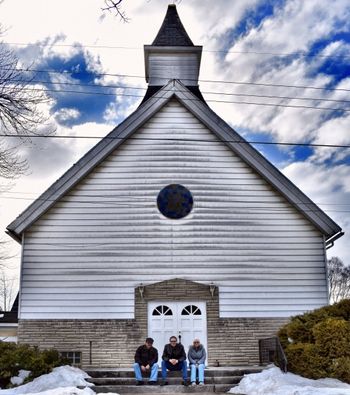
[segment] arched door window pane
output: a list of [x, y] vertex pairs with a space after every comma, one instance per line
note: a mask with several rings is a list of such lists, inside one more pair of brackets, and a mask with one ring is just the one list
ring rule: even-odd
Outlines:
[[200, 315], [202, 314], [200, 309], [197, 306], [193, 305], [189, 305], [185, 307], [184, 307], [181, 313], [181, 315]]
[[172, 316], [173, 314], [172, 310], [167, 306], [163, 305], [159, 305], [153, 310], [152, 315], [155, 316], [162, 316], [160, 315]]

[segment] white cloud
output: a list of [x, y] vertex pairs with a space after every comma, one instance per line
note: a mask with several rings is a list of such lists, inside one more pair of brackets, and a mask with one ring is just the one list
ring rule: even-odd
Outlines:
[[[329, 76], [311, 73], [323, 64], [326, 58], [316, 57], [312, 59], [300, 57], [289, 63], [284, 62], [285, 57], [258, 54], [262, 52], [283, 53], [306, 51], [316, 41], [340, 30], [341, 22], [349, 28], [350, 9], [348, 0], [336, 0], [331, 3], [324, 0], [289, 0], [281, 5], [275, 15], [264, 20], [260, 26], [251, 29], [234, 43], [228, 41], [229, 34], [238, 24], [247, 10], [263, 3], [261, 0], [195, 0], [179, 2], [178, 9], [181, 19], [193, 42], [198, 45], [204, 45], [200, 80], [252, 81], [276, 84], [324, 87], [333, 80]], [[1, 6], [1, 16], [8, 29], [4, 40], [10, 42], [42, 42], [50, 46], [31, 46], [20, 51], [28, 65], [30, 60], [57, 55], [68, 59], [80, 49], [79, 44], [94, 46], [83, 49], [87, 61], [92, 70], [111, 73], [100, 78], [97, 82], [104, 85], [117, 84], [145, 88], [144, 71], [143, 45], [152, 43], [162, 23], [168, 4], [168, 0], [136, 1], [125, 2], [125, 10], [131, 19], [130, 23], [124, 24], [111, 14], [101, 15], [102, 0], [62, 0], [58, 3], [45, 0], [29, 0], [21, 3], [21, 13], [16, 2], [6, 0]], [[349, 115], [324, 121], [327, 111], [209, 102], [210, 106], [221, 116], [236, 128], [269, 134], [276, 140], [283, 141], [349, 144], [348, 129]], [[291, 164], [283, 171], [318, 203], [334, 202], [338, 204], [349, 200], [350, 182], [347, 165], [323, 165], [324, 160], [340, 160], [347, 153], [319, 148], [308, 162]], [[32, 164], [32, 175], [20, 181], [16, 190], [21, 191], [21, 185], [28, 190], [43, 190], [98, 140], [78, 140], [47, 140], [46, 145], [28, 149], [28, 154]], [[342, 100], [348, 99], [348, 92], [261, 86], [211, 83], [200, 81], [202, 91], [294, 97], [298, 96]], [[104, 135], [111, 130], [116, 117], [125, 117], [137, 106], [141, 99], [121, 96], [104, 113], [105, 124], [88, 123], [70, 128], [59, 128], [56, 133], [74, 136], [89, 135]], [[203, 94], [207, 99], [269, 103], [334, 107], [337, 103], [316, 101], [294, 101], [286, 99], [215, 95]], [[328, 45], [321, 53], [325, 56], [339, 55], [350, 48], [338, 40]], [[329, 212], [345, 228], [349, 228], [349, 216], [345, 213]], [[75, 108], [59, 110], [63, 117], [76, 117]], [[340, 245], [343, 256], [349, 258], [349, 253], [342, 241], [344, 237], [335, 244]], [[55, 74], [55, 82], [69, 82], [71, 77]], [[336, 88], [350, 89], [350, 78], [340, 82]], [[218, 52], [229, 45], [231, 53], [223, 59], [223, 54]], [[55, 160], [49, 161], [52, 149], [56, 149]], [[9, 220], [14, 218], [19, 211], [14, 209]], [[45, 166], [49, 170], [44, 174], [41, 169]], [[290, 160], [288, 149], [285, 156]], [[137, 95], [144, 91], [136, 91]]]
[[339, 256], [346, 264], [350, 264], [350, 252], [349, 248], [348, 235], [350, 231], [350, 220], [349, 216], [350, 204], [350, 166], [346, 165], [341, 165], [330, 167], [309, 162], [296, 162], [289, 165], [283, 169], [283, 173], [291, 180], [318, 205], [335, 221], [341, 226], [346, 235], [335, 242], [335, 246], [328, 251], [328, 257], [335, 256]]
[[76, 119], [80, 116], [80, 112], [76, 109], [72, 108], [61, 108], [53, 114], [54, 116], [58, 121], [59, 122], [63, 122], [69, 120]]

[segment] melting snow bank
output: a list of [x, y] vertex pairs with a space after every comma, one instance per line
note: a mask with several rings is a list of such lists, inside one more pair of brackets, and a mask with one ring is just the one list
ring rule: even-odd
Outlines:
[[75, 388], [78, 386], [84, 386], [89, 387], [93, 385], [84, 379], [91, 377], [89, 375], [80, 369], [69, 366], [62, 366], [53, 369], [51, 373], [43, 375], [24, 385], [10, 389], [4, 390], [0, 390], [0, 395], [15, 395], [28, 394], [53, 395], [95, 395], [95, 392], [89, 388], [81, 389]]
[[[79, 389], [75, 387], [60, 387], [39, 392], [32, 393], [30, 392], [25, 394], [35, 395], [39, 395], [37, 394], [44, 395], [95, 395], [95, 392], [89, 388]], [[1, 394], [5, 391], [10, 391], [8, 390], [2, 390], [0, 393]], [[5, 392], [8, 394], [11, 392]], [[16, 389], [20, 388], [21, 387], [17, 387]], [[18, 392], [15, 393], [18, 394]]]
[[246, 375], [241, 381], [239, 386], [232, 388], [229, 392], [233, 394], [258, 395], [350, 395], [350, 385], [335, 379], [323, 379], [315, 380], [309, 379], [290, 373], [284, 374], [278, 367], [272, 367], [260, 373]]

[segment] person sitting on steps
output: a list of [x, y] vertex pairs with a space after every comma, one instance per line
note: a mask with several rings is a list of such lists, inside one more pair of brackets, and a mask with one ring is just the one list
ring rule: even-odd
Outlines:
[[193, 344], [189, 348], [188, 354], [189, 364], [190, 362], [191, 382], [192, 386], [196, 386], [196, 373], [198, 368], [198, 381], [199, 385], [204, 385], [204, 374], [206, 355], [206, 351], [204, 347], [200, 342], [198, 338], [193, 339]]
[[137, 381], [136, 385], [142, 385], [144, 384], [142, 376], [142, 373], [150, 373], [149, 385], [156, 385], [158, 378], [158, 363], [157, 365], [158, 357], [158, 353], [157, 349], [153, 347], [154, 340], [151, 338], [146, 338], [145, 344], [137, 348], [135, 355], [135, 362], [133, 366], [135, 374], [135, 377]]
[[186, 386], [188, 385], [187, 380], [187, 370], [186, 353], [182, 344], [178, 343], [176, 336], [171, 336], [169, 340], [169, 344], [165, 345], [162, 357], [162, 380], [161, 385], [166, 385], [169, 383], [166, 381], [167, 377], [167, 370], [174, 371], [182, 371], [183, 380], [182, 384]]

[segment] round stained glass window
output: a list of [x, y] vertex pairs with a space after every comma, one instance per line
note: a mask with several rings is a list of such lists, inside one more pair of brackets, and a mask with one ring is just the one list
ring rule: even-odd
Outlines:
[[193, 198], [191, 193], [188, 189], [181, 185], [177, 184], [172, 184], [165, 187], [159, 192], [157, 200], [157, 205], [160, 212], [165, 216], [172, 219], [180, 219], [186, 216], [191, 212], [193, 205]]

